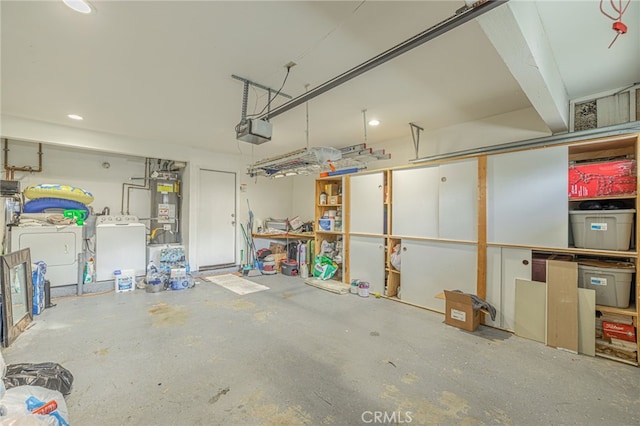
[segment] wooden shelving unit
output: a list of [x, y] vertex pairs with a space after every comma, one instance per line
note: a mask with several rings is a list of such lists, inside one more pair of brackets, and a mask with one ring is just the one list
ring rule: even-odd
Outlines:
[[[639, 297], [640, 286], [637, 279], [639, 268], [638, 263], [639, 231], [637, 217], [637, 203], [638, 185], [636, 172], [636, 182], [634, 194], [617, 194], [580, 198], [569, 198], [569, 210], [577, 210], [584, 202], [615, 202], [627, 209], [635, 210], [634, 219], [633, 240], [629, 251], [593, 249], [570, 247], [565, 252], [574, 254], [579, 262], [581, 258], [617, 261], [622, 260], [635, 264], [635, 270], [632, 293]], [[573, 144], [569, 146], [569, 160], [570, 164], [620, 160], [636, 160], [638, 156], [638, 135], [630, 135], [626, 137], [618, 137]], [[637, 300], [632, 302], [628, 308], [621, 308], [613, 306], [596, 305], [596, 315], [609, 314], [625, 317], [635, 327], [636, 335], [635, 349], [636, 349], [635, 359], [631, 359], [626, 352], [622, 356], [619, 347], [612, 345], [609, 339], [603, 336], [596, 339], [596, 355], [605, 358], [638, 366], [638, 354], [640, 354], [640, 341], [637, 334], [638, 320], [638, 304]]]
[[[347, 215], [346, 202], [347, 187], [344, 177], [329, 177], [316, 179], [315, 184], [315, 224], [314, 222], [315, 253], [318, 254], [322, 252], [322, 242], [326, 241], [339, 247], [340, 254], [336, 261], [340, 267], [332, 279], [339, 281], [348, 282], [348, 242], [345, 237], [347, 230]], [[337, 212], [333, 218], [333, 229], [321, 229], [320, 222], [330, 210]], [[324, 198], [320, 198], [324, 192]]]

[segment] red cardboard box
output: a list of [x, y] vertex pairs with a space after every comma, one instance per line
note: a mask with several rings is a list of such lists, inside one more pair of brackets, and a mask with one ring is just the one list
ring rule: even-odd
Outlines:
[[632, 195], [636, 193], [637, 184], [636, 171], [636, 160], [619, 160], [615, 161], [571, 165], [569, 168], [569, 197], [574, 199], [615, 195]]
[[618, 339], [632, 342], [636, 343], [636, 336], [635, 329], [632, 325], [620, 324], [619, 323], [603, 321], [602, 323], [603, 333], [605, 337]]

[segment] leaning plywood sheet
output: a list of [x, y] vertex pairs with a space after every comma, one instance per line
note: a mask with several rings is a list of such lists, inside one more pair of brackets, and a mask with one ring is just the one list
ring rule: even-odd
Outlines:
[[571, 262], [548, 260], [547, 265], [547, 345], [577, 353], [578, 349], [578, 293], [577, 289], [578, 273], [577, 263]]
[[309, 285], [322, 289], [335, 293], [340, 294], [347, 294], [350, 290], [349, 286], [337, 281], [333, 280], [323, 280], [315, 278], [307, 278], [304, 282]]
[[595, 325], [596, 327], [595, 309], [596, 301], [595, 290], [591, 289], [586, 289], [578, 288], [578, 314], [579, 318], [578, 327], [578, 352], [595, 357]]
[[515, 334], [519, 336], [540, 342], [545, 344], [546, 324], [546, 283], [519, 279], [515, 279]]

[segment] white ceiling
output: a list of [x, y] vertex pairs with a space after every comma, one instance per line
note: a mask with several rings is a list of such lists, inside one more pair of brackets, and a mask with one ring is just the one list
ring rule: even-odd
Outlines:
[[[304, 104], [273, 118], [274, 140], [256, 147], [236, 141], [234, 127], [240, 119], [243, 83], [232, 78], [232, 73], [277, 90], [283, 81], [288, 61], [296, 62], [282, 91], [295, 97], [442, 21], [465, 4], [461, 1], [375, 1], [357, 2], [257, 1], [92, 1], [97, 13], [85, 16], [69, 10], [61, 1], [1, 1], [2, 114], [167, 143], [178, 144], [231, 153], [253, 148], [257, 157], [277, 154], [306, 146], [306, 113]], [[366, 132], [369, 143], [401, 139], [410, 140], [409, 121], [429, 131], [530, 107], [541, 108], [534, 100], [537, 91], [559, 92], [556, 87], [528, 87], [508, 63], [513, 60], [477, 21], [471, 21], [417, 48], [314, 99], [309, 102], [309, 145], [340, 147], [364, 141], [362, 109], [367, 109], [367, 118], [377, 117], [383, 124]], [[610, 49], [606, 49], [613, 38], [612, 22], [600, 13], [598, 0], [582, 1], [537, 1], [534, 5], [545, 33], [537, 35], [551, 45], [551, 67], [556, 68], [568, 100], [640, 82], [640, 0], [633, 0], [623, 19], [630, 29]], [[251, 89], [248, 113], [259, 112], [266, 104], [266, 91]], [[82, 123], [66, 118], [70, 112], [84, 116]], [[530, 43], [529, 48], [534, 56], [541, 46]], [[489, 15], [518, 1], [514, 0], [484, 15]], [[526, 23], [518, 22], [526, 35]], [[279, 97], [274, 106], [286, 101]]]

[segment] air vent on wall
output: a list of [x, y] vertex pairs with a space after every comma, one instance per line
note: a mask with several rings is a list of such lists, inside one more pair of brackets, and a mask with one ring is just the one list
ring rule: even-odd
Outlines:
[[570, 131], [580, 131], [598, 128], [640, 120], [640, 85], [636, 85], [620, 90], [615, 93], [592, 98], [590, 99], [575, 100], [570, 102]]

